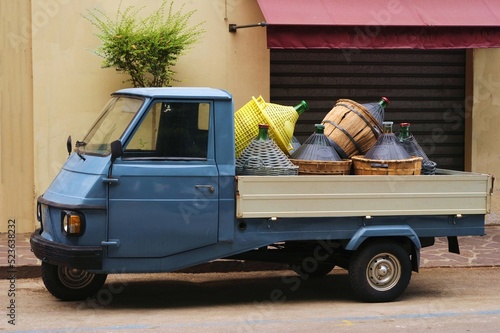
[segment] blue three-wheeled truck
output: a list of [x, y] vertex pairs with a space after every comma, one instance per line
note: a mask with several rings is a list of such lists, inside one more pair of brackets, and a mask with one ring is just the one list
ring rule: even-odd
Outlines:
[[225, 91], [207, 88], [138, 88], [116, 91], [82, 142], [68, 143], [69, 158], [48, 189], [38, 198], [37, 215], [41, 226], [30, 236], [33, 253], [42, 261], [43, 282], [50, 293], [62, 300], [84, 299], [98, 292], [109, 273], [169, 272], [218, 259], [253, 260], [284, 263], [303, 277], [318, 277], [328, 274], [335, 266], [347, 269], [353, 290], [360, 299], [371, 302], [393, 301], [406, 289], [413, 271], [419, 271], [420, 248], [433, 245], [435, 237], [448, 237], [450, 251], [459, 253], [457, 236], [485, 234], [485, 214], [489, 213], [493, 178], [489, 175], [438, 169], [436, 175], [404, 176], [351, 175], [235, 176], [235, 140], [232, 96]]

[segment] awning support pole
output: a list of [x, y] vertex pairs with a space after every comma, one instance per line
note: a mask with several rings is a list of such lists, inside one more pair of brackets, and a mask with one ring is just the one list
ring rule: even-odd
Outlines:
[[229, 24], [229, 32], [234, 33], [238, 30], [237, 29], [243, 28], [258, 27], [264, 27], [268, 24], [264, 21], [256, 24], [246, 25], [241, 25], [239, 26], [235, 24]]

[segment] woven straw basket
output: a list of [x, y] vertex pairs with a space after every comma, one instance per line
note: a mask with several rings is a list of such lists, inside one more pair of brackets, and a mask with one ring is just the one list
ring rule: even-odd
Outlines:
[[309, 175], [349, 175], [351, 171], [352, 162], [351, 160], [333, 161], [306, 160], [291, 159], [290, 160], [292, 163], [299, 167], [298, 174]]
[[421, 175], [422, 157], [414, 157], [402, 160], [381, 160], [367, 159], [362, 156], [354, 156], [352, 157], [354, 172], [355, 175]]

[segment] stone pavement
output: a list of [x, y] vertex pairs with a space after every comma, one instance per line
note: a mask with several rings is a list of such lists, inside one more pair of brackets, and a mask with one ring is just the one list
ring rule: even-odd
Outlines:
[[[461, 253], [460, 255], [448, 252], [448, 247], [446, 238], [436, 238], [436, 242], [433, 246], [422, 249], [421, 254], [421, 268], [442, 267], [492, 267], [496, 266], [500, 267], [500, 225], [486, 225], [486, 236], [473, 236], [459, 237], [459, 241]], [[30, 250], [29, 238], [30, 234], [17, 234], [15, 245], [15, 268], [10, 268], [8, 262], [9, 256], [8, 239], [6, 233], [0, 233], [0, 279], [8, 278], [11, 272], [15, 272], [16, 278], [28, 278], [40, 276], [40, 262], [33, 254]], [[238, 271], [264, 270], [277, 269], [283, 269], [287, 266], [257, 263], [247, 263], [240, 261], [216, 261], [185, 270], [185, 272]]]

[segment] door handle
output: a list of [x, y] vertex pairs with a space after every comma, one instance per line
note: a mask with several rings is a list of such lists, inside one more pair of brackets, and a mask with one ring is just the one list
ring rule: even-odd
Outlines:
[[102, 241], [101, 244], [102, 246], [119, 247], [120, 243], [120, 241], [119, 240], [111, 239], [108, 241]]
[[214, 186], [210, 185], [195, 185], [195, 188], [199, 189], [203, 188], [207, 188], [210, 193], [214, 193], [215, 191], [215, 190]]
[[105, 183], [112, 184], [117, 184], [119, 181], [119, 179], [113, 178], [104, 178], [101, 180]]

